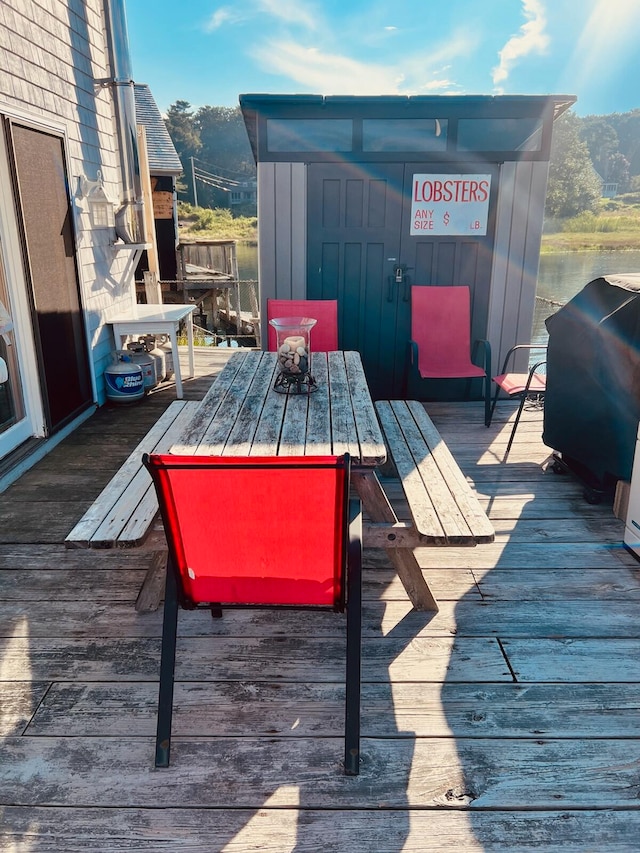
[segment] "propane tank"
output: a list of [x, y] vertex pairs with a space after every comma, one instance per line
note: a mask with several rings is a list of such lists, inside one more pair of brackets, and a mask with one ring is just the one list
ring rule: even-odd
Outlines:
[[141, 367], [143, 374], [145, 393], [154, 388], [158, 383], [155, 360], [146, 352], [143, 344], [136, 342], [127, 343], [127, 350], [131, 357], [132, 362], [136, 363]]
[[156, 339], [155, 335], [145, 335], [138, 338], [138, 343], [143, 345], [145, 350], [155, 363], [158, 383], [161, 382], [167, 378], [166, 359], [164, 350], [156, 345]]
[[164, 353], [165, 361], [165, 372], [166, 370], [165, 379], [170, 380], [174, 374], [174, 366], [172, 346], [168, 335], [158, 335], [157, 342], [158, 348]]
[[106, 368], [104, 374], [107, 399], [113, 402], [130, 402], [137, 401], [143, 398], [145, 392], [142, 368], [132, 362], [130, 353], [123, 351], [116, 351], [112, 353], [113, 363]]

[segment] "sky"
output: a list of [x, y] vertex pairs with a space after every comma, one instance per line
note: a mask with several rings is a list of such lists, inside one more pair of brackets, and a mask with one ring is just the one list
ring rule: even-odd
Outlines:
[[133, 73], [137, 83], [148, 83], [161, 112], [180, 99], [194, 106], [237, 106], [239, 94], [408, 95], [444, 95], [557, 94], [578, 96], [574, 109], [578, 115], [608, 114], [640, 108], [640, 0], [222, 0], [125, 0]]

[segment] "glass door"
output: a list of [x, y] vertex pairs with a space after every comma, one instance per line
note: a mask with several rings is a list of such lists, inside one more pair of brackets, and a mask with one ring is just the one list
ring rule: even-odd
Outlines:
[[17, 352], [14, 323], [6, 281], [2, 248], [0, 244], [0, 459], [29, 437], [32, 432], [30, 424], [26, 417], [22, 383]]

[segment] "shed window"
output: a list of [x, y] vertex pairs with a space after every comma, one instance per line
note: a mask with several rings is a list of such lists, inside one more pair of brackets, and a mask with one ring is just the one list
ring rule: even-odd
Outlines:
[[309, 152], [313, 151], [336, 152], [347, 152], [352, 150], [353, 138], [353, 124], [351, 119], [321, 119], [267, 119], [267, 149], [271, 152]]
[[447, 120], [434, 118], [427, 119], [363, 119], [363, 151], [379, 152], [416, 151], [416, 152], [445, 150], [447, 143]]
[[470, 119], [458, 119], [458, 149], [470, 151], [539, 151], [541, 146], [543, 121], [537, 117], [524, 117], [520, 118]]

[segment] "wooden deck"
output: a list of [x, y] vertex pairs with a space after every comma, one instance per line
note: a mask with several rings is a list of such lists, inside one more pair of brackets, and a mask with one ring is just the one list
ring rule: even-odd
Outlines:
[[[230, 611], [214, 622], [207, 613], [185, 613], [180, 626], [172, 766], [155, 771], [153, 758], [161, 612], [138, 614], [133, 605], [153, 552], [148, 548], [114, 552], [64, 550], [63, 538], [176, 393], [167, 388], [131, 408], [105, 407], [0, 496], [0, 851], [64, 853], [95, 851], [226, 851], [411, 853], [487, 851], [638, 851], [640, 844], [640, 572], [637, 561], [621, 547], [623, 527], [609, 504], [588, 505], [576, 480], [544, 468], [550, 450], [541, 443], [541, 413], [526, 413], [507, 464], [500, 463], [508, 435], [509, 403], [499, 407], [490, 430], [483, 426], [482, 404], [427, 404], [427, 409], [496, 527], [496, 543], [470, 548], [423, 548], [418, 553], [441, 607], [439, 614], [412, 612], [402, 587], [382, 552], [366, 552], [363, 663], [363, 753], [360, 777], [348, 778], [341, 773], [344, 622], [327, 614]], [[185, 382], [185, 397], [201, 398], [226, 354], [197, 351], [197, 380]], [[210, 550], [219, 560], [234, 560], [223, 524]]]

